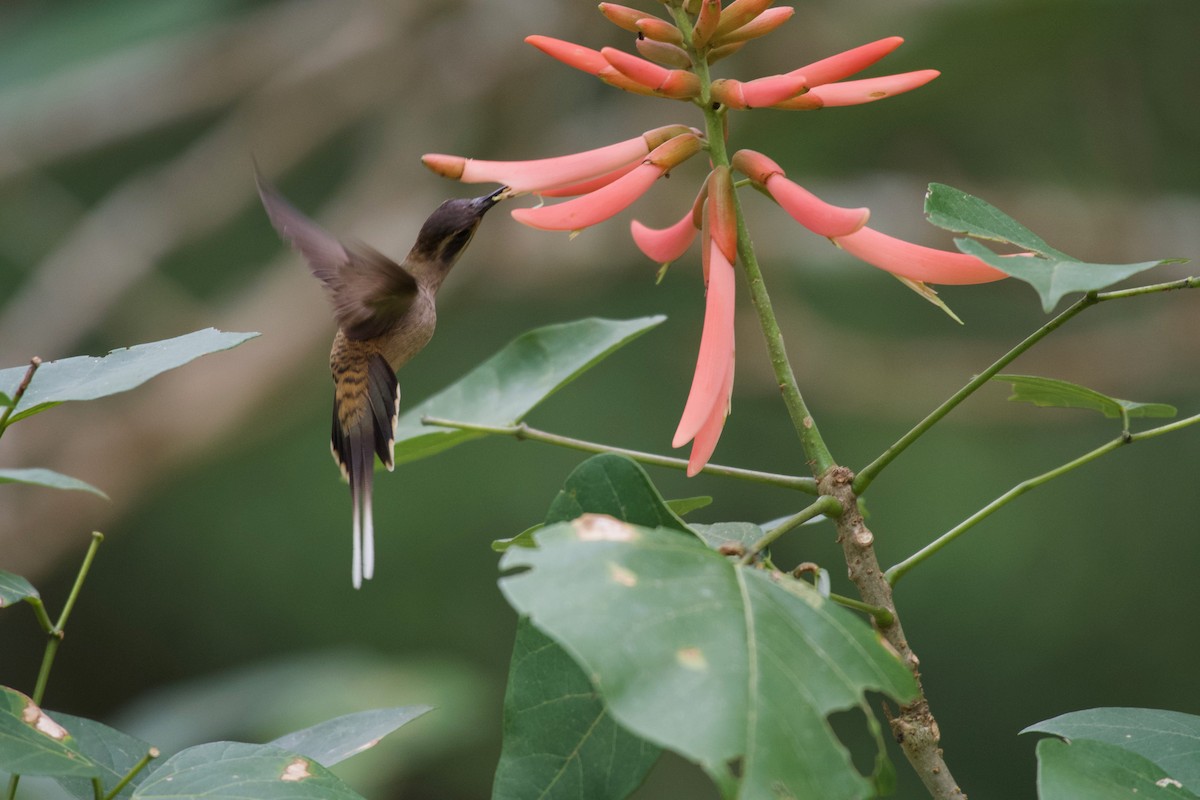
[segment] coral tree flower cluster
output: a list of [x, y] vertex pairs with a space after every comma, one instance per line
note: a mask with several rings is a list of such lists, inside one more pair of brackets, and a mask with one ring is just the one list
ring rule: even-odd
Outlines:
[[442, 176], [470, 183], [491, 182], [509, 185], [510, 196], [525, 193], [568, 201], [511, 211], [516, 221], [543, 230], [576, 232], [618, 215], [677, 165], [705, 151], [712, 167], [692, 206], [675, 225], [656, 230], [633, 220], [630, 231], [637, 247], [652, 260], [665, 265], [680, 258], [699, 237], [706, 293], [706, 309], [694, 379], [672, 444], [677, 448], [692, 442], [687, 474], [699, 473], [711, 458], [729, 412], [734, 370], [735, 268], [742, 245], [735, 186], [748, 184], [764, 192], [798, 223], [867, 263], [916, 283], [969, 284], [995, 281], [1006, 276], [972, 256], [928, 248], [896, 239], [866, 226], [870, 209], [832, 206], [788, 178], [779, 164], [761, 153], [743, 149], [725, 156], [726, 114], [732, 109], [814, 110], [875, 102], [922, 86], [939, 75], [934, 69], [845, 81], [889, 54], [904, 41], [898, 36], [881, 39], [783, 73], [745, 81], [711, 78], [709, 66], [785, 23], [795, 13], [791, 7], [773, 7], [771, 0], [662, 0], [673, 20], [614, 3], [599, 3], [603, 16], [635, 37], [636, 55], [609, 47], [597, 50], [546, 36], [532, 35], [525, 40], [551, 57], [630, 93], [693, 103], [705, 112], [706, 131], [679, 124], [664, 126], [608, 146], [569, 155], [526, 161], [489, 161], [434, 153], [423, 157], [424, 164]]

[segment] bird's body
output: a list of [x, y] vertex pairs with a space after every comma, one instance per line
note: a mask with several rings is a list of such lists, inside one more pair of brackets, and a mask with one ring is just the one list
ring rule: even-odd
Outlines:
[[350, 485], [353, 505], [353, 585], [358, 588], [364, 578], [371, 579], [374, 569], [374, 543], [371, 499], [375, 455], [390, 471], [393, 467], [393, 443], [400, 396], [396, 372], [428, 344], [436, 326], [436, 295], [445, 277], [469, 243], [485, 212], [503, 196], [503, 190], [475, 199], [446, 201], [427, 219], [405, 261], [400, 265], [365, 245], [341, 243], [294, 208], [260, 177], [258, 181], [260, 195], [273, 225], [308, 261], [311, 271], [324, 285], [331, 297], [338, 326], [330, 356], [330, 368], [335, 385], [331, 445], [334, 457]]

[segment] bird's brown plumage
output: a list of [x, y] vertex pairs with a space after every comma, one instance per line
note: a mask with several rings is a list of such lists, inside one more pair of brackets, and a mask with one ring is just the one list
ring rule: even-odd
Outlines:
[[393, 467], [393, 442], [400, 395], [395, 372], [426, 346], [436, 326], [435, 298], [444, 278], [469, 243], [485, 212], [503, 196], [504, 189], [480, 198], [445, 201], [424, 223], [416, 242], [401, 265], [363, 244], [342, 244], [290, 204], [258, 174], [258, 191], [270, 220], [280, 235], [301, 253], [330, 296], [338, 328], [330, 355], [330, 367], [335, 386], [331, 446], [334, 457], [350, 485], [353, 507], [353, 584], [357, 589], [364, 578], [371, 579], [374, 569], [374, 542], [371, 503], [374, 461], [376, 455], [390, 471]]

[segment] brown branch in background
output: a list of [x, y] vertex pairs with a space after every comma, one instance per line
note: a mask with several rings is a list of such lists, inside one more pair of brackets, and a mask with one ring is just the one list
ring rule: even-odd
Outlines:
[[888, 716], [893, 735], [933, 798], [940, 800], [965, 800], [966, 796], [958, 785], [943, 759], [938, 725], [929, 707], [921, 682], [918, 657], [909, 645], [893, 601], [892, 590], [879, 565], [874, 549], [874, 538], [858, 509], [857, 498], [852, 489], [853, 472], [843, 467], [834, 467], [820, 480], [819, 487], [822, 493], [832, 496], [842, 504], [844, 512], [835, 519], [839, 542], [842, 546], [850, 577], [865, 603], [889, 610], [893, 616], [892, 624], [885, 627], [876, 627], [916, 678], [919, 694], [913, 703], [901, 707], [898, 714]]

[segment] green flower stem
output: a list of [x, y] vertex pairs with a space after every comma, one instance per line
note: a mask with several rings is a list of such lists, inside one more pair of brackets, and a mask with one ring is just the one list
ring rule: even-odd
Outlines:
[[83, 585], [97, 551], [104, 538], [100, 532], [93, 532], [92, 539], [67, 600], [56, 624], [47, 631], [49, 638], [31, 698], [37, 706], [41, 704], [55, 656], [64, 634], [65, 626]]
[[820, 497], [813, 503], [797, 513], [789, 517], [775, 527], [768, 531], [746, 551], [740, 560], [740, 564], [747, 565], [752, 563], [759, 554], [785, 533], [804, 523], [821, 515], [832, 517], [839, 516], [842, 512], [842, 508], [839, 502], [832, 497], [826, 495]]
[[34, 375], [42, 362], [41, 359], [35, 356], [30, 360], [30, 364], [11, 400], [11, 405], [7, 406], [0, 415], [0, 436], [2, 436], [8, 425], [8, 421], [27, 389]]
[[828, 599], [842, 606], [868, 614], [873, 618], [877, 626], [881, 628], [886, 628], [892, 625], [895, 620], [893, 613], [886, 608], [871, 605], [853, 598], [831, 593]]
[[[427, 425], [491, 434], [512, 436], [517, 439], [538, 441], [585, 452], [621, 455], [642, 463], [673, 469], [687, 470], [688, 460], [604, 445], [597, 443], [558, 435], [530, 427], [524, 423], [511, 426], [491, 426], [427, 416], [423, 416], [421, 422]], [[703, 473], [796, 490], [810, 494], [817, 494], [815, 481], [811, 478], [770, 473], [709, 464], [702, 469]]]
[[1089, 292], [1049, 322], [1044, 325], [965, 385], [871, 463], [858, 472], [853, 482], [853, 488], [856, 494], [862, 494], [883, 469], [926, 432], [1002, 369], [1045, 337], [1088, 308], [1103, 302], [1141, 296], [1166, 291], [1200, 287], [1200, 277], [1192, 277], [1175, 281], [1108, 292]]
[[1021, 482], [917, 552], [886, 570], [884, 574], [888, 582], [894, 586], [906, 573], [938, 552], [968, 530], [1021, 495], [1119, 448], [1124, 445], [1176, 431], [1200, 422], [1200, 414], [1138, 433], [1124, 434], [1057, 468]]

